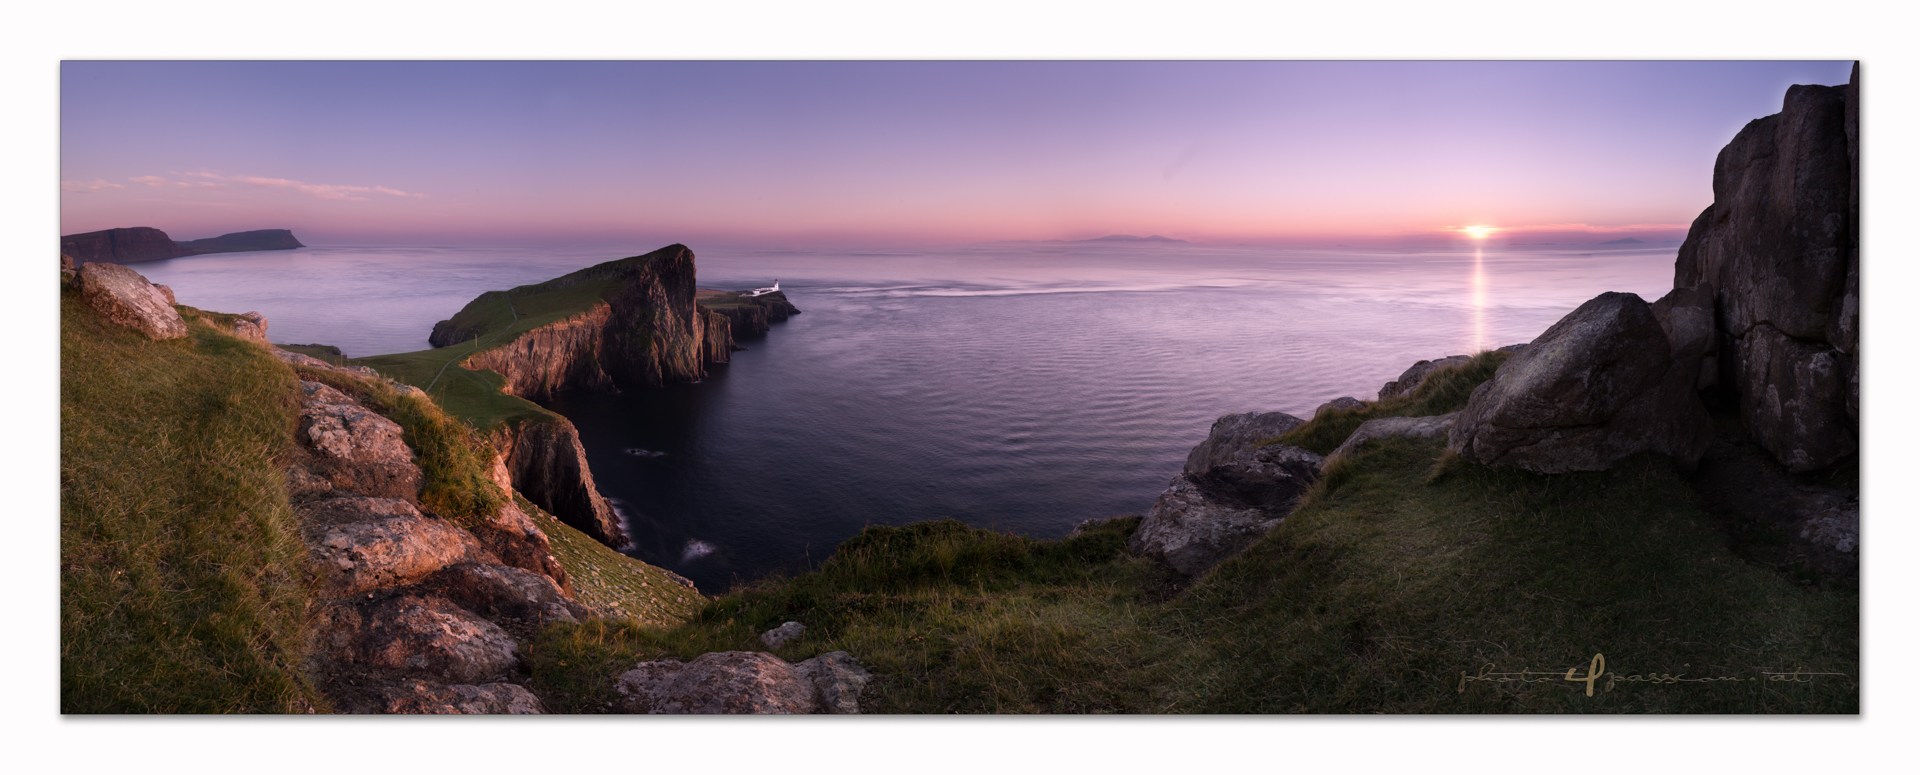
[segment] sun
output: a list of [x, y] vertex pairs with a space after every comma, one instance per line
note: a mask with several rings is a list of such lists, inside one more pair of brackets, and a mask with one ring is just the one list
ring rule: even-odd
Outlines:
[[1485, 238], [1498, 230], [1496, 227], [1480, 225], [1461, 227], [1459, 230], [1467, 234], [1476, 240]]

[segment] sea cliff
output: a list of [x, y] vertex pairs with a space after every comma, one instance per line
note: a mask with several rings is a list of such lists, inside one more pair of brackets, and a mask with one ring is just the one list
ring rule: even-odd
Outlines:
[[293, 249], [306, 247], [287, 229], [267, 229], [225, 234], [215, 237], [184, 242], [173, 241], [164, 231], [150, 227], [130, 227], [67, 235], [61, 237], [61, 253], [71, 256], [79, 263], [94, 262], [128, 263], [214, 253]]

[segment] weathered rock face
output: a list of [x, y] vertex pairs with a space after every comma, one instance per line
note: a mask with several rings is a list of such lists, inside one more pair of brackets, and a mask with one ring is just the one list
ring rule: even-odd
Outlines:
[[1718, 337], [1714, 327], [1713, 314], [1714, 307], [1711, 287], [1704, 284], [1686, 288], [1676, 288], [1650, 307], [1667, 336], [1675, 368], [1697, 371], [1696, 388], [1703, 390], [1718, 384]]
[[73, 258], [65, 253], [61, 253], [61, 266], [62, 282], [71, 281], [77, 274], [78, 270]]
[[1280, 412], [1223, 415], [1212, 426], [1207, 439], [1190, 451], [1183, 471], [1193, 474], [1204, 474], [1212, 468], [1250, 462], [1262, 443], [1279, 436], [1303, 424], [1305, 420]]
[[703, 357], [707, 363], [723, 363], [729, 361], [732, 352], [736, 349], [731, 324], [726, 316], [704, 306], [697, 306], [699, 313], [705, 317], [704, 329], [705, 333], [702, 347]]
[[[1857, 454], [1858, 294], [1857, 79], [1858, 67], [1847, 87], [1795, 85], [1788, 89], [1781, 113], [1752, 121], [1718, 154], [1713, 175], [1714, 203], [1695, 220], [1675, 262], [1675, 288], [1705, 285], [1714, 296], [1718, 383], [1737, 397], [1745, 426], [1780, 460], [1796, 472], [1822, 468]], [[1796, 374], [1790, 388], [1772, 380]]]
[[317, 382], [301, 382], [302, 410], [295, 437], [309, 453], [294, 461], [295, 474], [290, 477], [290, 491], [295, 494], [311, 491], [347, 490], [359, 494], [412, 501], [416, 499], [421, 485], [421, 473], [413, 461], [413, 453], [404, 441], [401, 426], [365, 408], [337, 390]]
[[1327, 402], [1316, 408], [1313, 414], [1316, 418], [1327, 412], [1352, 412], [1365, 408], [1366, 404], [1356, 398], [1343, 396]]
[[784, 321], [800, 312], [781, 291], [754, 297], [747, 297], [715, 291], [702, 291], [729, 297], [729, 303], [714, 306], [713, 311], [727, 319], [733, 339], [738, 340], [770, 332], [770, 323]]
[[593, 616], [590, 609], [568, 598], [551, 578], [529, 570], [488, 563], [466, 562], [448, 566], [422, 581], [417, 587], [421, 591], [449, 601], [465, 610], [497, 623], [509, 620], [533, 629], [551, 622], [575, 622]]
[[598, 491], [574, 426], [563, 418], [550, 422], [528, 422], [490, 434], [489, 440], [504, 463], [515, 489], [536, 505], [597, 540], [614, 548], [622, 548], [630, 543], [617, 515]]
[[61, 236], [61, 252], [83, 263], [101, 262], [124, 263], [171, 258], [190, 254], [161, 231], [150, 227], [130, 227]]
[[382, 672], [461, 684], [494, 682], [510, 675], [521, 660], [517, 643], [504, 629], [442, 598], [404, 594], [370, 601], [336, 600], [322, 606], [315, 632], [324, 634], [315, 645], [334, 664], [368, 668]]
[[806, 628], [802, 623], [795, 621], [788, 621], [778, 627], [762, 633], [761, 639], [766, 646], [771, 649], [776, 649], [788, 642], [799, 638], [803, 635]]
[[[505, 565], [540, 574], [552, 580], [566, 597], [572, 598], [574, 589], [569, 575], [553, 555], [550, 540], [529, 515], [513, 502], [509, 501], [502, 505], [500, 511], [482, 524], [474, 526], [469, 530], [485, 549]], [[511, 481], [501, 487], [504, 492], [512, 492]]]
[[164, 295], [151, 283], [132, 269], [113, 263], [88, 263], [78, 271], [78, 280], [82, 298], [110, 322], [137, 331], [151, 339], [162, 340], [186, 337], [188, 332], [185, 322]]
[[[1216, 422], [1209, 437], [1190, 454], [1188, 469], [1171, 480], [1128, 541], [1128, 551], [1158, 560], [1183, 576], [1195, 577], [1240, 552], [1278, 525], [1317, 478], [1322, 458], [1307, 450], [1286, 445], [1258, 446], [1274, 427], [1297, 425], [1300, 421], [1283, 414], [1227, 416]], [[1197, 460], [1220, 461], [1197, 473], [1192, 471]]]
[[1325, 458], [1327, 464], [1353, 454], [1369, 441], [1394, 437], [1433, 438], [1446, 436], [1460, 413], [1456, 412], [1443, 415], [1424, 417], [1393, 417], [1372, 419], [1363, 423], [1351, 433], [1345, 441]]
[[330, 596], [342, 596], [414, 582], [453, 564], [489, 558], [472, 535], [443, 519], [422, 514], [411, 504], [399, 499], [346, 496], [313, 501], [303, 507], [304, 531], [316, 567], [325, 573], [324, 588]]
[[1449, 431], [1449, 448], [1471, 460], [1492, 466], [1511, 466], [1542, 473], [1601, 470], [1627, 455], [1649, 450], [1663, 453], [1688, 466], [1696, 464], [1711, 439], [1711, 422], [1693, 390], [1698, 374], [1674, 367], [1667, 337], [1648, 304], [1633, 294], [1605, 293], [1586, 303], [1548, 329], [1524, 351], [1506, 361], [1493, 378], [1476, 389]]
[[689, 662], [671, 659], [640, 663], [617, 679], [616, 690], [623, 696], [622, 710], [629, 713], [654, 714], [768, 714], [859, 713], [857, 698], [871, 677], [847, 652], [831, 652], [794, 665], [764, 652], [709, 652]]
[[491, 369], [505, 377], [504, 392], [538, 402], [550, 401], [555, 393], [569, 388], [596, 392], [618, 392], [613, 377], [604, 370], [600, 355], [604, 331], [611, 316], [611, 308], [602, 303], [588, 312], [560, 320], [524, 334], [510, 342], [482, 351], [459, 364], [470, 369]]
[[[250, 311], [237, 316], [233, 323], [233, 334], [238, 337], [263, 344], [268, 344], [266, 333], [269, 323], [259, 312]], [[170, 289], [167, 293], [171, 295]]]

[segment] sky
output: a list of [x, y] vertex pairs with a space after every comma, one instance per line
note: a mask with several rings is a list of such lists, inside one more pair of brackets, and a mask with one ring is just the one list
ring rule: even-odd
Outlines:
[[322, 62], [66, 61], [60, 66], [61, 233], [153, 225], [182, 240], [258, 228], [289, 228], [310, 244], [525, 243], [646, 239], [738, 245], [932, 244], [1156, 235], [1219, 244], [1416, 241], [1488, 224], [1504, 240], [1677, 239], [1710, 200], [1713, 157], [1746, 122], [1776, 112], [1790, 83], [1844, 84], [1850, 62], [830, 62]]

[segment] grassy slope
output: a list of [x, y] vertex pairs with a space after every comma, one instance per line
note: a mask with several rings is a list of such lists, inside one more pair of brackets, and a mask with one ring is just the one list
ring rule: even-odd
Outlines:
[[[1440, 440], [1398, 440], [1372, 445], [1340, 466], [1280, 528], [1177, 598], [1166, 599], [1153, 568], [1120, 550], [1137, 519], [1115, 520], [1068, 542], [1041, 542], [943, 523], [870, 529], [844, 545], [815, 573], [763, 582], [714, 602], [685, 627], [666, 632], [606, 623], [551, 628], [531, 650], [537, 688], [571, 698], [569, 711], [606, 710], [613, 676], [642, 659], [761, 647], [755, 635], [792, 618], [808, 625], [807, 636], [777, 652], [790, 661], [844, 648], [880, 675], [862, 703], [882, 712], [1858, 712], [1858, 595], [1847, 589], [1804, 587], [1771, 570], [1742, 562], [1684, 482], [1660, 459], [1643, 456], [1603, 473], [1545, 476], [1487, 469], [1447, 455]], [[1323, 439], [1373, 416], [1437, 414], [1457, 409], [1502, 356], [1490, 355], [1464, 369], [1434, 375], [1417, 395], [1351, 414], [1320, 417], [1293, 437], [1331, 449]], [[1596, 653], [1621, 680], [1586, 697], [1584, 684], [1563, 679], [1568, 668], [1585, 670]], [[1626, 681], [1629, 675], [1744, 680], [1658, 683]], [[1528, 682], [1461, 679], [1531, 669]], [[1765, 672], [1839, 673], [1773, 682]]]
[[290, 443], [296, 410], [292, 375], [264, 350], [200, 324], [187, 339], [156, 343], [105, 322], [65, 289], [61, 301], [61, 709], [63, 713], [120, 713], [287, 712], [325, 704], [298, 673], [304, 611], [308, 595], [301, 570], [305, 554], [274, 455]]
[[580, 601], [599, 610], [630, 618], [642, 626], [667, 627], [681, 624], [697, 613], [707, 601], [701, 594], [676, 582], [663, 570], [617, 552], [573, 528], [516, 495], [516, 503], [537, 521], [550, 540], [553, 554], [567, 570]]

